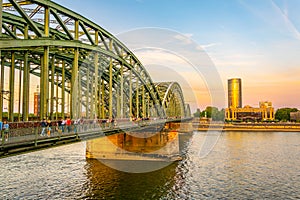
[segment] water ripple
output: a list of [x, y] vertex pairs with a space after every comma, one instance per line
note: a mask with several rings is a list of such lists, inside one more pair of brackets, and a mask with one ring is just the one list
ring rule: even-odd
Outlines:
[[186, 142], [183, 151], [183, 160], [174, 163], [160, 170], [148, 173], [134, 174], [117, 171], [106, 166], [97, 160], [85, 159], [85, 146], [80, 143], [2, 159], [0, 161], [0, 193], [1, 199], [135, 199], [300, 199], [300, 133], [233, 133], [227, 132], [221, 136], [215, 148], [207, 157], [200, 159], [197, 155], [201, 142], [205, 135], [196, 134]]

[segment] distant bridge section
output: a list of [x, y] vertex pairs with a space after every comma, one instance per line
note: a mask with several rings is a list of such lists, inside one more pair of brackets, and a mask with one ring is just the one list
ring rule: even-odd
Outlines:
[[162, 103], [163, 110], [165, 110], [167, 116], [172, 117], [190, 116], [189, 113], [188, 109], [186, 108], [184, 100], [183, 93], [180, 86], [177, 82], [161, 82], [159, 83], [155, 83], [155, 86], [158, 92], [159, 92], [160, 100]]

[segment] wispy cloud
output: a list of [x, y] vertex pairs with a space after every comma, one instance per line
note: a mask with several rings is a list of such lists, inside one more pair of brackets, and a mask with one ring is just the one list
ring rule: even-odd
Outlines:
[[[279, 32], [285, 32], [289, 34], [294, 38], [298, 40], [300, 40], [300, 34], [298, 30], [292, 21], [289, 16], [289, 11], [288, 7], [286, 3], [281, 7], [277, 5], [274, 1], [275, 0], [264, 1], [262, 2], [263, 8], [259, 8], [247, 2], [248, 1], [239, 0], [240, 5], [241, 5], [247, 9], [257, 17], [258, 17], [262, 20], [268, 25], [270, 25], [274, 28]], [[268, 11], [265, 10], [267, 9]]]
[[193, 42], [191, 38], [192, 38], [193, 34], [189, 33], [185, 33], [187, 34], [178, 34], [174, 36], [174, 38], [181, 41], [185, 44], [192, 44]]
[[263, 55], [259, 54], [255, 54], [235, 53], [227, 54], [217, 53], [210, 53], [210, 56], [211, 58], [218, 67], [230, 67], [235, 66], [241, 68], [243, 68], [257, 66], [261, 61], [264, 57]]
[[222, 43], [208, 43], [210, 44], [200, 45], [196, 48], [199, 50], [205, 49], [205, 50], [209, 48], [217, 46], [222, 45]]
[[271, 1], [272, 7], [273, 7], [275, 11], [283, 20], [289, 32], [298, 40], [300, 40], [300, 34], [296, 27], [295, 26], [289, 18], [288, 13], [288, 7], [287, 9], [286, 5], [284, 9], [282, 9], [272, 0]]

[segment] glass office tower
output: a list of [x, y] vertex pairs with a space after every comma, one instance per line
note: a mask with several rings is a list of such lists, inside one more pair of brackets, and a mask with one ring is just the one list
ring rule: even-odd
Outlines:
[[228, 108], [242, 108], [242, 88], [241, 79], [239, 78], [228, 79]]

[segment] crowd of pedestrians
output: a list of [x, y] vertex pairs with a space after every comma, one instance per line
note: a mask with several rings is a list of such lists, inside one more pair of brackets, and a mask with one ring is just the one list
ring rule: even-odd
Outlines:
[[111, 119], [105, 120], [106, 121], [96, 119], [92, 120], [79, 119], [73, 120], [72, 120], [68, 117], [64, 119], [61, 118], [56, 121], [51, 122], [50, 120], [43, 119], [40, 123], [41, 130], [40, 135], [41, 136], [50, 136], [52, 131], [52, 133], [57, 132], [60, 134], [69, 133], [75, 133], [90, 130], [88, 129], [93, 129], [103, 127], [101, 128], [110, 127], [114, 127], [116, 123], [116, 121]]
[[[12, 131], [16, 128], [22, 127], [36, 128], [38, 134], [42, 137], [48, 136], [49, 138], [53, 134], [57, 134], [76, 133], [93, 130], [94, 129], [103, 128], [107, 129], [108, 128], [113, 128], [117, 127], [117, 123], [116, 119], [112, 118], [106, 119], [93, 119], [93, 120], [81, 118], [79, 119], [71, 120], [69, 116], [65, 118], [59, 118], [58, 120], [52, 121], [49, 119], [43, 118], [43, 120], [39, 122], [31, 122], [31, 126], [27, 126], [25, 122], [24, 125], [20, 126], [16, 123], [11, 123], [11, 129], [9, 123], [5, 120], [0, 122], [0, 126], [1, 136], [0, 140], [8, 141], [10, 133], [11, 131], [12, 138], [14, 134]], [[149, 119], [141, 119], [131, 118], [130, 120], [124, 119], [118, 120], [118, 124], [123, 125], [129, 122], [136, 122], [143, 121]]]

